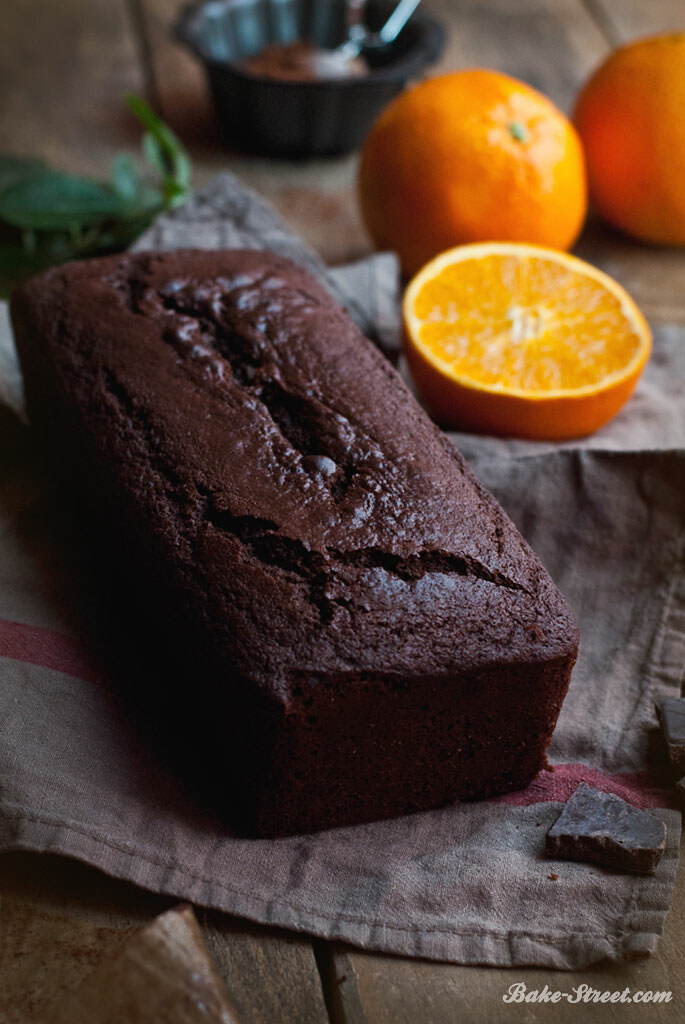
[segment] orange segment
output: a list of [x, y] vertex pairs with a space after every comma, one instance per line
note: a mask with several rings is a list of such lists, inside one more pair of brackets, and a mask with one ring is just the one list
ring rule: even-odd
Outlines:
[[650, 330], [633, 300], [617, 282], [585, 262], [561, 252], [527, 244], [489, 243], [464, 246], [445, 252], [426, 265], [408, 286], [404, 300], [407, 357], [413, 374], [431, 412], [445, 424], [473, 430], [535, 438], [566, 438], [588, 434], [616, 414], [632, 392], [651, 350]]

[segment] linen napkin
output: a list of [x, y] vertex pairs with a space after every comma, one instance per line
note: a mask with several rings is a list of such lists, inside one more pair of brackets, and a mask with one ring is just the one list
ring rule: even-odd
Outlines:
[[[681, 817], [673, 801], [653, 708], [654, 697], [679, 695], [685, 656], [685, 583], [682, 572], [685, 513], [685, 407], [679, 383], [685, 376], [685, 331], [671, 326], [656, 331], [655, 354], [633, 399], [613, 423], [582, 444], [552, 445], [461, 435], [455, 438], [484, 483], [495, 493], [573, 605], [581, 628], [581, 652], [549, 753], [554, 766], [520, 793], [367, 825], [277, 840], [239, 839], [203, 803], [152, 742], [82, 612], [91, 602], [64, 538], [69, 529], [33, 456], [30, 431], [21, 418], [20, 380], [4, 310], [0, 326], [0, 772], [0, 850], [25, 849], [67, 854], [141, 886], [249, 918], [376, 950], [467, 963], [580, 968], [606, 957], [617, 961], [654, 951], [669, 906], [677, 864]], [[272, 209], [230, 175], [222, 175], [182, 208], [159, 219], [140, 247], [252, 247], [273, 249], [302, 263], [321, 278], [367, 333], [391, 353], [398, 353], [398, 269], [387, 254], [333, 272], [285, 226]], [[620, 795], [665, 820], [667, 850], [653, 878], [544, 858], [544, 836], [580, 780]]]

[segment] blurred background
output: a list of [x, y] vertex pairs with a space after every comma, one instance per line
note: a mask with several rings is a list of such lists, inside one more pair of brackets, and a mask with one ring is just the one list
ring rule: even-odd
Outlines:
[[[107, 179], [115, 152], [139, 147], [140, 128], [125, 106], [124, 95], [132, 92], [144, 96], [185, 142], [193, 161], [193, 183], [196, 188], [221, 169], [230, 169], [273, 201], [288, 222], [334, 264], [358, 257], [372, 248], [358, 213], [355, 191], [356, 155], [304, 160], [277, 160], [243, 154], [220, 139], [202, 66], [173, 39], [172, 28], [182, 5], [175, 0], [4, 0], [0, 8], [0, 150], [42, 157], [59, 168]], [[423, 0], [420, 9], [440, 20], [446, 32], [444, 51], [426, 74], [479, 65], [503, 70], [543, 90], [569, 114], [580, 85], [613, 47], [634, 37], [683, 26], [683, 0], [428, 0]], [[655, 255], [653, 276], [641, 270], [635, 296], [649, 315], [653, 289], [659, 292], [660, 265], [673, 261], [674, 254], [665, 249]], [[598, 240], [590, 223], [591, 257], [602, 264], [603, 233]], [[624, 284], [632, 285], [629, 265], [620, 269]]]

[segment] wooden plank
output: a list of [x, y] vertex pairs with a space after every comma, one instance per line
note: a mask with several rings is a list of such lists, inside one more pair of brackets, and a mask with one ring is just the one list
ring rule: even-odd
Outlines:
[[117, 952], [106, 959], [79, 985], [58, 1002], [45, 1019], [50, 1024], [132, 1024], [162, 1020], [167, 1024], [242, 1024], [217, 974], [190, 905], [183, 905], [171, 909], [126, 937]]
[[[640, 1024], [647, 1018], [660, 1024], [673, 1024], [685, 1020], [685, 993], [682, 982], [682, 966], [685, 961], [685, 866], [681, 863], [672, 909], [666, 923], [665, 933], [657, 953], [644, 961], [618, 965], [600, 965], [573, 973], [547, 969], [462, 967], [416, 960], [411, 961], [335, 947], [332, 953], [331, 1011], [334, 1024], [450, 1024], [456, 1021], [486, 1021], [495, 1024], [573, 1024], [583, 1017], [624, 1024]], [[528, 991], [548, 989], [570, 992], [577, 986], [585, 984], [599, 991], [647, 991], [672, 992], [672, 1001], [653, 1005], [630, 1003], [605, 1004], [602, 1009], [565, 1002], [504, 1004], [503, 999], [511, 985], [523, 981]]]
[[77, 862], [48, 855], [21, 853], [0, 855], [0, 1024], [30, 1024], [41, 1019], [47, 1011], [103, 961], [117, 951], [129, 928], [139, 926], [167, 908], [171, 902], [109, 878]]
[[425, 6], [449, 27], [448, 44], [437, 71], [473, 66], [493, 68], [520, 78], [542, 91], [567, 112], [571, 109], [579, 84], [607, 51], [607, 43], [597, 23], [579, 0], [484, 0], [428, 0]]
[[14, 899], [3, 894], [0, 912], [0, 1024], [30, 1024], [43, 1020], [46, 1013], [102, 962], [118, 950], [126, 931], [96, 924], [90, 921]]
[[[45, 1013], [85, 980], [92, 971], [113, 958], [132, 932], [176, 904], [178, 900], [153, 894], [107, 876], [74, 860], [48, 855], [19, 853], [0, 855], [0, 1024], [32, 1024], [43, 1019]], [[251, 924], [225, 915], [196, 908], [196, 914], [219, 974], [241, 1021], [263, 1024], [325, 1024], [328, 1020], [320, 980], [309, 938]]]
[[123, 103], [125, 93], [142, 90], [143, 78], [140, 68], [123, 0], [62, 0], [58, 3], [46, 3], [42, 0], [13, 0], [0, 4], [0, 35], [3, 57], [0, 67], [0, 136], [3, 151], [41, 156], [63, 168], [95, 175], [108, 175], [114, 151], [132, 142], [133, 125]]
[[685, 6], [681, 0], [584, 0], [587, 8], [601, 27], [606, 37], [613, 47], [639, 37], [677, 30], [685, 31]]
[[263, 1024], [327, 1024], [328, 1018], [319, 974], [310, 938], [272, 929], [197, 909], [196, 913], [203, 927], [203, 934], [241, 1020]]

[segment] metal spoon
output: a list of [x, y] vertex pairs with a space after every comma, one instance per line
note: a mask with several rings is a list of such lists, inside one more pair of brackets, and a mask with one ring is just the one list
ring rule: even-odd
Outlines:
[[420, 0], [401, 0], [386, 22], [378, 32], [370, 32], [362, 22], [367, 0], [347, 0], [347, 11], [348, 39], [331, 53], [342, 54], [347, 58], [356, 57], [366, 49], [377, 50], [392, 43], [396, 38], [403, 27], [419, 5]]
[[357, 77], [367, 73], [368, 67], [362, 59], [364, 51], [377, 53], [393, 42], [419, 4], [421, 0], [401, 0], [382, 28], [377, 32], [371, 32], [364, 23], [364, 16], [367, 0], [347, 0], [346, 7], [347, 39], [339, 46], [331, 50], [316, 47], [311, 50], [306, 59], [311, 71], [320, 77], [332, 78]]

